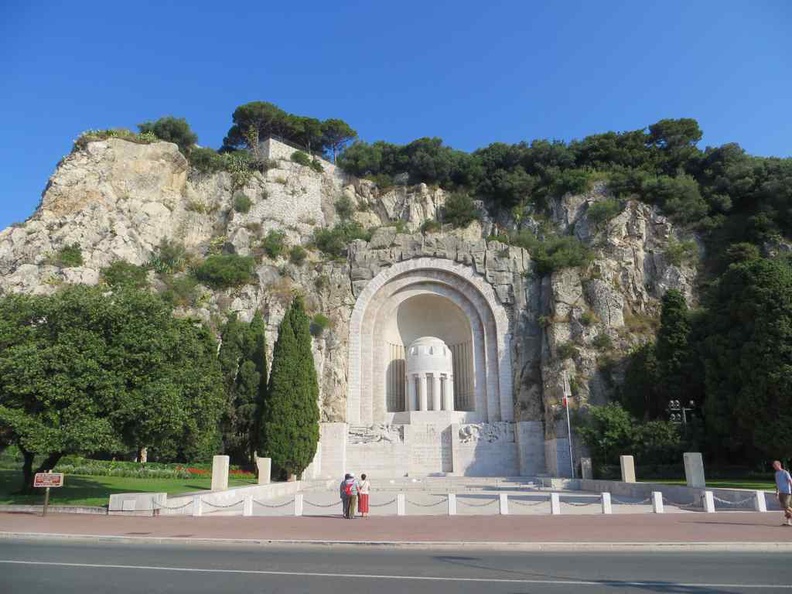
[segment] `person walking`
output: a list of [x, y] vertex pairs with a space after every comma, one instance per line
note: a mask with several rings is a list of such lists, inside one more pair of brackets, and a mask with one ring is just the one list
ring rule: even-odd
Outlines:
[[348, 519], [354, 519], [356, 514], [356, 508], [359, 490], [359, 485], [353, 474], [349, 473], [344, 483], [342, 488], [346, 496], [348, 502], [347, 507], [347, 512], [344, 516]]
[[785, 521], [783, 526], [792, 526], [792, 477], [788, 471], [784, 469], [780, 461], [777, 460], [773, 462], [773, 468], [775, 471], [776, 493], [779, 502], [784, 513]]
[[346, 482], [350, 479], [351, 475], [347, 473], [344, 477], [339, 486], [340, 496], [342, 503], [343, 515], [344, 519], [349, 517], [349, 500], [346, 487]]
[[368, 481], [366, 474], [361, 474], [361, 481], [359, 485], [359, 511], [363, 518], [367, 518], [369, 513], [369, 503], [370, 481]]

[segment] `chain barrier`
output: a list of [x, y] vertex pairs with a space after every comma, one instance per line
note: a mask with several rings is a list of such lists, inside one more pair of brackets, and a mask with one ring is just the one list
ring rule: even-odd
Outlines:
[[580, 502], [564, 501], [559, 498], [559, 502], [576, 507], [583, 507], [593, 505], [599, 505], [601, 502], [601, 498], [593, 501], [587, 502]]
[[611, 497], [611, 502], [620, 505], [635, 506], [640, 505], [644, 505], [651, 502], [651, 497], [645, 499], [637, 502], [630, 502], [624, 501]]
[[178, 510], [183, 509], [193, 504], [192, 500], [187, 501], [185, 504], [177, 506], [170, 506], [164, 505], [152, 499], [152, 506], [159, 509], [172, 510]]
[[279, 504], [275, 504], [271, 505], [264, 502], [261, 502], [257, 500], [253, 500], [253, 504], [254, 503], [262, 507], [269, 508], [280, 508], [285, 507], [292, 504], [294, 500], [287, 500], [286, 502]]
[[394, 498], [384, 503], [374, 504], [376, 503], [370, 503], [370, 507], [374, 508], [377, 507], [385, 507], [390, 505], [396, 502], [398, 498]]
[[406, 499], [406, 502], [414, 506], [422, 508], [427, 508], [434, 507], [443, 503], [447, 502], [447, 498], [445, 496], [441, 496], [435, 495], [435, 497], [441, 497], [443, 498], [433, 503], [425, 504], [414, 502]]
[[460, 503], [463, 505], [470, 507], [485, 507], [489, 505], [491, 505], [499, 501], [496, 499], [486, 502], [482, 504], [478, 504], [470, 503], [461, 498], [457, 498], [458, 503]]
[[314, 503], [307, 500], [304, 500], [304, 504], [319, 508], [330, 508], [335, 507], [339, 505], [343, 502], [334, 502], [326, 505], [322, 504]]
[[244, 502], [244, 500], [240, 500], [236, 502], [227, 505], [219, 504], [214, 504], [207, 501], [201, 500], [201, 503], [213, 508], [218, 509], [226, 509], [234, 507]]
[[509, 498], [509, 504], [514, 504], [519, 506], [530, 507], [549, 503], [549, 499], [542, 500], [534, 502], [528, 502]]
[[678, 503], [670, 500], [663, 495], [662, 500], [665, 505], [669, 505], [677, 507], [681, 509], [687, 508], [688, 509], [697, 509], [701, 507], [700, 499], [698, 503], [697, 502], [695, 496], [692, 502], [687, 504], [683, 503]]
[[737, 501], [733, 502], [721, 499], [716, 496], [713, 496], [714, 501], [720, 503], [727, 505], [734, 506], [739, 506], [744, 504], [748, 502], [752, 502], [754, 499], [753, 495], [742, 500]]

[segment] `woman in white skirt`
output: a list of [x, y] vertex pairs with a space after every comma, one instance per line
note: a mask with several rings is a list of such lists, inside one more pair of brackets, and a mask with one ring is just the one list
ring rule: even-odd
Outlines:
[[367, 479], [366, 474], [361, 474], [361, 481], [359, 484], [359, 512], [364, 517], [368, 517], [369, 511], [369, 501], [370, 483]]

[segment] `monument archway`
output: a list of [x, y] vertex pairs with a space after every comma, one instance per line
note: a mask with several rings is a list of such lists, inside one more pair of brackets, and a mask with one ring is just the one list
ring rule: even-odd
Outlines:
[[454, 383], [453, 413], [443, 412], [445, 421], [467, 423], [513, 421], [509, 319], [490, 285], [469, 267], [443, 259], [419, 258], [398, 263], [383, 271], [368, 283], [358, 298], [353, 311], [350, 326], [349, 374], [347, 402], [347, 424], [359, 425], [414, 423], [434, 420], [431, 415], [411, 415], [405, 402], [405, 349], [416, 339], [429, 336], [442, 340], [453, 353]]

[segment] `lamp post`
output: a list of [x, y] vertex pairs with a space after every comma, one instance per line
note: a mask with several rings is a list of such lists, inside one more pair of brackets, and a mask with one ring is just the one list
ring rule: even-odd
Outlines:
[[571, 392], [571, 388], [568, 379], [567, 372], [563, 371], [562, 375], [563, 383], [563, 395], [562, 404], [566, 412], [566, 419], [568, 434], [568, 444], [571, 472], [571, 478], [575, 479], [575, 468], [573, 456], [573, 452], [569, 406], [569, 402], [572, 395]]
[[687, 424], [687, 413], [692, 412], [695, 408], [695, 402], [692, 400], [689, 401], [689, 406], [686, 406], [678, 400], [670, 400], [668, 406], [669, 416], [669, 420], [674, 423], [680, 423]]

